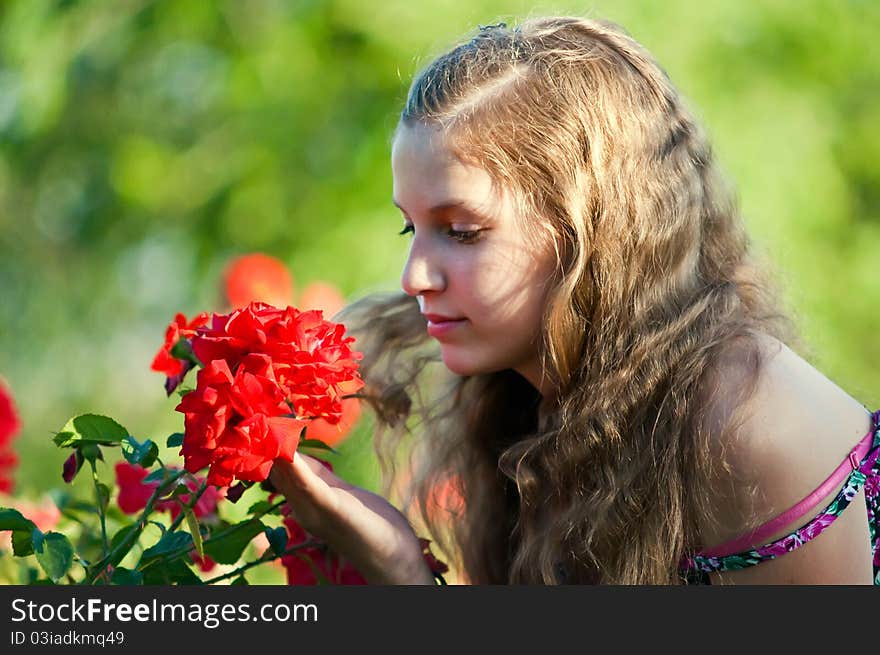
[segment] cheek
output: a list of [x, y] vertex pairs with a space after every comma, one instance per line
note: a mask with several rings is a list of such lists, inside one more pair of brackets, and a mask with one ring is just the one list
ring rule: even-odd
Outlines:
[[473, 287], [473, 294], [496, 320], [514, 321], [520, 325], [532, 324], [540, 320], [546, 294], [546, 276], [536, 275], [535, 269], [510, 268], [500, 269], [481, 277], [480, 284]]

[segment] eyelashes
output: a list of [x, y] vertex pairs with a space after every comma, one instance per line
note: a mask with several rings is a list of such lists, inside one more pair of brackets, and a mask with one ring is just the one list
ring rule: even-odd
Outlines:
[[[459, 231], [451, 229], [446, 230], [446, 235], [455, 240], [461, 243], [474, 243], [479, 237], [481, 230]], [[414, 226], [410, 224], [411, 225], [405, 225], [403, 229], [398, 233], [399, 235], [414, 234]]]
[[460, 243], [472, 243], [476, 241], [480, 232], [479, 230], [465, 231], [458, 231], [449, 229], [446, 234]]

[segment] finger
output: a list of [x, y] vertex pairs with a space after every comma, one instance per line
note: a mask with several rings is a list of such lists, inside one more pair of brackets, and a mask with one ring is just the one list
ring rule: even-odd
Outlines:
[[[306, 461], [305, 456], [295, 453], [292, 463], [277, 459], [270, 473], [270, 480], [284, 495], [293, 509], [303, 512], [309, 511], [306, 506], [310, 505], [314, 508], [331, 509], [335, 508], [336, 500], [333, 486], [323, 479], [314, 468], [314, 464]], [[315, 464], [323, 468], [315, 459]]]
[[294, 460], [298, 460], [307, 465], [311, 472], [318, 476], [322, 480], [329, 485], [335, 487], [345, 487], [349, 486], [346, 482], [337, 476], [321, 461], [311, 456], [296, 452], [294, 456]]

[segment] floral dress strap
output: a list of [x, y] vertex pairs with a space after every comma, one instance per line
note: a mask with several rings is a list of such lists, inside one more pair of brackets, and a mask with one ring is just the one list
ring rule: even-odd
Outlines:
[[880, 409], [872, 414], [873, 438], [870, 449], [858, 465], [854, 467], [840, 490], [832, 501], [806, 524], [782, 538], [758, 547], [729, 555], [710, 557], [698, 554], [682, 558], [679, 569], [688, 584], [709, 584], [708, 573], [741, 569], [767, 561], [797, 549], [823, 532], [849, 505], [864, 485], [873, 557], [874, 585], [880, 585]]

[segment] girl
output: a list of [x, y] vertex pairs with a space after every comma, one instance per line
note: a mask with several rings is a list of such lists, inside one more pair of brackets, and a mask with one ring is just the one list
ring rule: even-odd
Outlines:
[[[392, 144], [393, 194], [411, 242], [399, 296], [363, 299], [341, 314], [366, 355], [362, 369], [376, 417], [381, 462], [389, 465], [411, 434], [419, 514], [470, 583], [548, 583], [674, 584], [685, 583], [879, 584], [877, 550], [880, 419], [796, 354], [797, 336], [770, 281], [753, 255], [733, 198], [719, 176], [707, 140], [665, 74], [641, 46], [612, 23], [563, 17], [533, 19], [512, 30], [503, 24], [480, 28], [473, 38], [434, 60], [413, 82]], [[411, 523], [382, 497], [347, 484], [308, 456], [297, 454], [292, 464], [277, 463], [271, 477], [303, 525], [352, 561], [371, 583], [432, 583]], [[464, 501], [445, 533], [431, 509], [431, 488], [453, 483]], [[395, 470], [387, 465], [387, 496]]]

